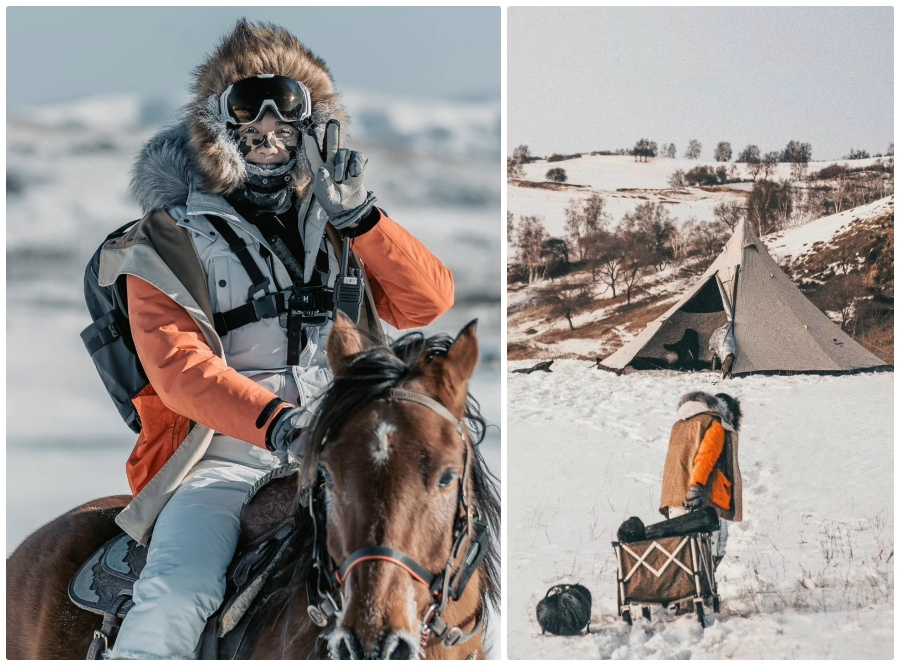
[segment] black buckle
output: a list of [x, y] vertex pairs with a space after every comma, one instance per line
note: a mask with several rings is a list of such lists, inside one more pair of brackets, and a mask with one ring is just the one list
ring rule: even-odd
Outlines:
[[255, 295], [262, 292], [263, 296], [260, 300], [268, 294], [268, 290], [271, 284], [271, 280], [269, 278], [265, 278], [262, 282], [252, 285], [248, 291], [248, 301], [256, 301]]
[[278, 311], [276, 298], [278, 294], [267, 294], [265, 297], [259, 300], [251, 300], [250, 303], [254, 311], [256, 318], [256, 322], [264, 318], [272, 318], [278, 316]]

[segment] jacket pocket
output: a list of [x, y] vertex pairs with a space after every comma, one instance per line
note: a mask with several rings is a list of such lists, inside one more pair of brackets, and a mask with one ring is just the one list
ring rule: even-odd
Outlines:
[[711, 487], [710, 500], [716, 506], [724, 510], [730, 510], [732, 496], [731, 492], [732, 484], [721, 470], [717, 468], [714, 471], [714, 477]]

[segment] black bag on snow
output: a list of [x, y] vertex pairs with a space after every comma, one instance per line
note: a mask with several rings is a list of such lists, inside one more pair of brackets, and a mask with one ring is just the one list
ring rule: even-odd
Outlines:
[[589, 627], [592, 601], [590, 591], [585, 587], [579, 584], [563, 584], [552, 587], [537, 605], [536, 614], [543, 633], [548, 632], [555, 635], [570, 636], [582, 634]]
[[[141, 430], [140, 419], [131, 399], [150, 383], [135, 351], [127, 314], [127, 298], [124, 276], [111, 286], [101, 287], [98, 281], [101, 244], [86, 267], [84, 279], [85, 301], [93, 322], [81, 332], [81, 338], [96, 367], [101, 378], [120, 415], [131, 430], [138, 434]], [[128, 229], [139, 221], [135, 220], [121, 227], [109, 235], [104, 242], [124, 236]]]

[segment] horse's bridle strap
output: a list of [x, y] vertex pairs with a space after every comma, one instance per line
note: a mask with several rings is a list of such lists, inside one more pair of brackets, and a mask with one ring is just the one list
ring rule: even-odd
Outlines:
[[425, 569], [414, 560], [401, 551], [383, 546], [372, 546], [361, 548], [351, 553], [335, 573], [336, 581], [342, 585], [353, 568], [359, 563], [376, 560], [385, 561], [395, 564], [405, 569], [415, 579], [430, 589], [437, 576]]
[[443, 404], [424, 394], [416, 391], [398, 388], [393, 388], [387, 393], [387, 400], [400, 400], [413, 402], [428, 408], [440, 415], [454, 424], [458, 431], [462, 434], [465, 427], [462, 421], [456, 418]]

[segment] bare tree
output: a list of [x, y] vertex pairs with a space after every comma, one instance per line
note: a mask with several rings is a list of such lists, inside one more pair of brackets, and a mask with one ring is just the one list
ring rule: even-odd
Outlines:
[[732, 231], [736, 228], [737, 224], [742, 220], [745, 214], [745, 209], [737, 202], [724, 202], [717, 205], [713, 211], [716, 219], [727, 227]]
[[760, 170], [762, 174], [762, 180], [767, 180], [770, 174], [771, 176], [775, 171], [779, 162], [779, 153], [776, 151], [771, 151], [764, 155], [760, 164]]
[[693, 256], [698, 256], [703, 258], [712, 257], [718, 254], [729, 236], [729, 231], [723, 223], [717, 220], [709, 221], [698, 221], [691, 219], [692, 225], [685, 227], [688, 246], [688, 253]]
[[623, 216], [620, 227], [620, 235], [624, 241], [623, 250], [630, 260], [638, 257], [645, 264], [650, 264], [660, 270], [675, 257], [670, 244], [676, 229], [674, 221], [665, 205], [661, 203], [645, 202], [640, 204], [631, 212]]
[[572, 331], [576, 328], [573, 322], [573, 317], [580, 311], [591, 305], [593, 301], [586, 285], [574, 283], [561, 282], [543, 292], [542, 299], [550, 305], [550, 312], [553, 317], [565, 317]]
[[789, 182], [785, 181], [780, 183], [764, 180], [755, 184], [748, 199], [747, 216], [748, 221], [753, 224], [758, 235], [762, 236], [784, 227], [786, 220], [789, 219], [793, 203], [792, 191]]
[[669, 179], [668, 183], [670, 187], [677, 188], [687, 187], [687, 183], [684, 170], [680, 169], [676, 169], [675, 171]]
[[755, 181], [762, 167], [762, 159], [760, 149], [755, 144], [748, 144], [739, 154], [736, 160], [739, 163], [746, 163], [752, 178]]
[[622, 264], [620, 272], [621, 281], [625, 289], [626, 297], [626, 304], [630, 304], [634, 289], [651, 271], [650, 267], [654, 262], [655, 257], [647, 243], [646, 235], [638, 230], [627, 230], [622, 235]]
[[719, 162], [727, 162], [731, 160], [732, 154], [732, 149], [730, 143], [726, 142], [719, 142], [714, 151], [714, 159]]
[[609, 217], [605, 210], [605, 199], [600, 195], [595, 193], [584, 199], [574, 197], [570, 199], [565, 211], [566, 217], [566, 229], [567, 235], [571, 240], [572, 246], [578, 248], [581, 258], [585, 259], [585, 250], [583, 239], [586, 234], [603, 229], [606, 225]]
[[536, 216], [522, 216], [518, 226], [516, 244], [518, 261], [527, 269], [529, 285], [542, 276], [544, 261], [542, 251], [548, 236], [540, 218]]
[[702, 145], [697, 139], [692, 139], [689, 143], [687, 149], [685, 153], [685, 157], [692, 160], [699, 159], [702, 149]]
[[643, 138], [638, 140], [632, 151], [636, 161], [642, 161], [647, 162], [649, 157], [656, 157], [658, 152], [658, 147], [656, 143], [648, 139]]
[[520, 163], [512, 157], [507, 157], [507, 177], [508, 181], [513, 180], [522, 179], [524, 176], [524, 172]]
[[534, 160], [527, 145], [520, 145], [514, 149], [512, 157], [517, 163], [524, 164]]
[[677, 153], [676, 147], [674, 143], [670, 143], [664, 147], [663, 152], [663, 157], [668, 158], [675, 158]]
[[787, 145], [781, 156], [781, 161], [791, 163], [792, 175], [795, 180], [802, 180], [806, 172], [811, 156], [811, 144], [792, 140]]
[[612, 294], [612, 298], [616, 298], [616, 287], [620, 279], [624, 258], [623, 254], [624, 250], [622, 240], [611, 234], [603, 233], [604, 241], [597, 246], [597, 255], [595, 260], [601, 281], [609, 287]]
[[506, 230], [509, 243], [513, 243], [515, 234], [515, 226], [514, 217], [513, 213], [508, 211], [507, 214], [507, 221]]

